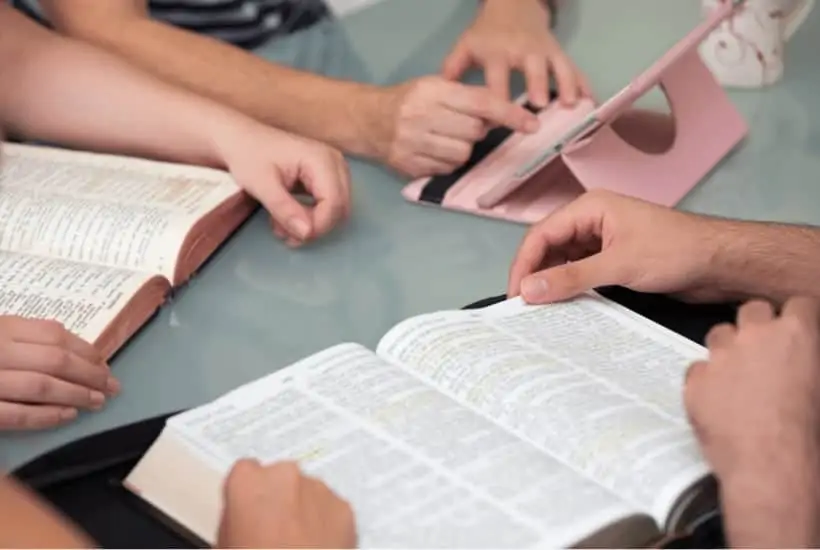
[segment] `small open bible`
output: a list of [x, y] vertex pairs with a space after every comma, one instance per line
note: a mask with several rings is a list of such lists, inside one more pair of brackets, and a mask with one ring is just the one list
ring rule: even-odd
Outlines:
[[688, 424], [682, 401], [682, 385], [688, 364], [706, 356], [701, 347], [593, 293], [566, 303], [530, 307], [515, 299], [482, 310], [438, 312], [411, 318], [388, 330], [374, 352], [356, 344], [340, 344], [237, 389], [212, 402], [170, 418], [163, 431], [123, 484], [177, 527], [207, 544], [215, 544], [222, 506], [222, 484], [234, 461], [253, 456], [264, 463], [296, 459], [307, 473], [321, 479], [354, 506], [361, 547], [448, 548], [483, 548], [583, 546], [627, 547], [651, 545], [669, 535], [684, 534], [692, 524], [717, 508], [716, 487]]
[[0, 160], [0, 314], [52, 319], [62, 322], [68, 329], [94, 344], [107, 358], [120, 348], [160, 307], [171, 288], [182, 284], [252, 212], [256, 204], [236, 185], [227, 173], [212, 169], [115, 156], [4, 143]]

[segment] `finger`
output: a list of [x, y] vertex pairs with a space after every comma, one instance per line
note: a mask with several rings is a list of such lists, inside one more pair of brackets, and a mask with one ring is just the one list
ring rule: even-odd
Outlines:
[[265, 472], [266, 481], [275, 487], [282, 489], [287, 487], [296, 485], [301, 486], [305, 479], [299, 466], [298, 462], [290, 460], [285, 460], [270, 465], [264, 468]]
[[230, 496], [235, 492], [246, 495], [242, 488], [248, 486], [252, 487], [256, 485], [255, 481], [264, 468], [260, 464], [255, 458], [244, 458], [235, 462], [232, 466], [224, 482], [222, 487], [225, 500], [230, 500]]
[[558, 55], [551, 61], [551, 67], [552, 71], [555, 76], [560, 100], [563, 104], [571, 106], [577, 102], [578, 96], [578, 83], [576, 80], [576, 74], [573, 65], [565, 55]]
[[576, 262], [567, 263], [529, 275], [522, 280], [520, 291], [525, 302], [532, 304], [541, 304], [561, 301], [573, 298], [587, 291], [604, 286], [616, 285], [620, 278], [618, 260], [608, 252], [603, 252]]
[[591, 98], [593, 94], [591, 85], [585, 75], [583, 75], [576, 67], [576, 76], [578, 83], [579, 91], [583, 97]]
[[353, 510], [349, 503], [324, 482], [313, 477], [303, 475], [301, 487], [305, 503], [311, 503], [314, 510], [320, 510], [324, 511], [321, 517], [317, 517], [318, 522], [325, 524], [329, 523], [332, 532], [339, 536], [343, 542], [342, 548], [354, 548], [356, 540], [356, 524]]
[[699, 377], [703, 375], [704, 370], [708, 367], [708, 361], [696, 361], [689, 366], [685, 374], [685, 385], [688, 386], [692, 380], [696, 381]]
[[352, 207], [352, 194], [351, 177], [348, 163], [342, 155], [339, 155], [336, 164], [336, 169], [341, 186], [341, 193], [345, 199], [345, 207], [343, 213], [343, 220], [349, 219]]
[[16, 317], [13, 322], [8, 324], [7, 328], [10, 339], [17, 342], [31, 343], [64, 348], [95, 363], [103, 363], [103, 358], [97, 349], [92, 345], [66, 329], [61, 323], [51, 320]]
[[604, 210], [598, 202], [581, 198], [559, 209], [530, 229], [519, 247], [511, 267], [508, 288], [508, 295], [518, 296], [523, 279], [539, 270], [542, 266], [549, 263], [549, 257], [557, 251], [574, 242], [591, 242], [601, 238]]
[[508, 65], [503, 59], [490, 59], [484, 66], [485, 79], [487, 86], [497, 98], [503, 101], [509, 101], [510, 97], [509, 87], [510, 83], [510, 73]]
[[427, 156], [417, 155], [410, 159], [409, 164], [413, 166], [412, 172], [415, 177], [423, 177], [448, 174], [458, 167], [457, 165]]
[[737, 317], [737, 326], [741, 329], [750, 325], [768, 322], [774, 319], [774, 310], [771, 304], [765, 301], [759, 300], [755, 300], [745, 304], [739, 309]]
[[257, 182], [251, 185], [242, 185], [254, 195], [277, 223], [287, 231], [287, 235], [303, 242], [310, 239], [313, 231], [310, 217], [305, 206], [299, 203], [286, 187], [278, 168], [272, 165], [267, 174], [268, 181], [261, 185]]
[[538, 107], [546, 107], [549, 101], [548, 88], [548, 62], [541, 56], [534, 55], [526, 57], [524, 65], [524, 70], [529, 101]]
[[685, 408], [691, 424], [698, 430], [697, 414], [698, 406], [701, 401], [702, 385], [702, 380], [705, 378], [709, 364], [705, 361], [699, 361], [690, 365], [685, 374], [684, 389], [683, 399]]
[[284, 240], [287, 238], [287, 233], [280, 223], [278, 223], [275, 219], [271, 217], [270, 222], [271, 227], [274, 234], [277, 238]]
[[350, 508], [348, 503], [328, 485], [320, 479], [307, 475], [301, 475], [301, 487], [307, 502], [322, 503], [322, 509], [335, 512], [328, 519], [334, 519], [338, 521], [342, 524], [354, 518], [347, 516], [346, 509]]
[[331, 230], [345, 216], [350, 198], [348, 188], [340, 178], [340, 174], [333, 154], [329, 153], [308, 164], [302, 165], [300, 171], [300, 179], [313, 197], [316, 203], [312, 210], [312, 217], [314, 232], [314, 237], [322, 236]]
[[78, 414], [77, 408], [43, 405], [29, 405], [4, 401], [0, 401], [0, 431], [17, 430], [34, 430], [51, 428], [68, 422], [76, 418]]
[[332, 489], [327, 489], [331, 491], [336, 503], [336, 512], [333, 517], [337, 523], [337, 527], [335, 531], [342, 533], [341, 542], [342, 548], [358, 548], [357, 542], [358, 538], [355, 513], [350, 503], [339, 495], [332, 491]]
[[70, 383], [41, 373], [9, 370], [2, 370], [0, 374], [0, 400], [11, 401], [32, 404], [42, 404], [73, 407], [98, 410], [105, 402], [105, 395], [101, 392]]
[[449, 80], [459, 80], [472, 64], [471, 56], [467, 47], [459, 43], [445, 59], [442, 66], [442, 76]]
[[435, 134], [473, 143], [477, 142], [486, 137], [489, 128], [481, 118], [469, 116], [457, 111], [446, 109], [440, 109], [435, 115], [432, 124], [431, 130]]
[[537, 117], [522, 106], [495, 96], [488, 88], [459, 84], [454, 86], [440, 99], [443, 105], [469, 116], [481, 118], [495, 125], [502, 125], [515, 131], [530, 133], [537, 131], [539, 125]]
[[119, 383], [111, 374], [110, 370], [68, 350], [54, 346], [27, 343], [13, 342], [3, 349], [4, 354], [3, 369], [10, 370], [40, 373], [91, 389], [111, 394], [119, 393]]
[[794, 317], [807, 324], [812, 328], [816, 328], [820, 320], [820, 303], [817, 299], [806, 297], [796, 297], [787, 301], [783, 307], [781, 313], [781, 318], [790, 317]]
[[731, 344], [736, 334], [736, 329], [734, 325], [727, 323], [723, 323], [712, 328], [707, 335], [705, 341], [706, 347], [713, 351], [724, 347]]
[[468, 142], [462, 141], [454, 138], [433, 134], [428, 134], [420, 145], [419, 149], [419, 153], [425, 156], [444, 162], [453, 169], [462, 165], [468, 160], [472, 152], [472, 144]]

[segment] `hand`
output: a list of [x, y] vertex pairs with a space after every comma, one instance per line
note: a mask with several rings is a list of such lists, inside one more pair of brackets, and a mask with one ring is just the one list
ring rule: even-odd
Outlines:
[[103, 406], [107, 397], [118, 394], [120, 386], [101, 356], [92, 346], [66, 330], [61, 324], [54, 321], [38, 320], [6, 315], [0, 317], [0, 430], [45, 429], [75, 419], [79, 409], [97, 410]]
[[340, 499], [320, 481], [302, 475], [296, 463], [280, 463], [265, 467], [252, 459], [236, 462], [227, 479], [224, 488], [224, 510], [218, 535], [218, 547], [271, 548], [354, 548], [356, 543], [356, 527], [352, 510], [346, 502]]
[[817, 448], [820, 431], [820, 334], [820, 305], [812, 299], [790, 299], [778, 317], [769, 302], [751, 301], [739, 310], [736, 325], [726, 324], [715, 327], [707, 336], [709, 359], [693, 365], [688, 371], [685, 395], [686, 407], [705, 454], [719, 479], [727, 479], [753, 466], [762, 476], [775, 465], [789, 460], [788, 454], [805, 451], [808, 443]]
[[484, 0], [484, 5], [472, 25], [466, 30], [444, 62], [442, 72], [447, 79], [458, 80], [471, 65], [483, 66], [487, 86], [501, 99], [509, 99], [510, 70], [519, 69], [526, 77], [528, 99], [535, 105], [545, 107], [549, 99], [548, 73], [552, 73], [556, 80], [560, 100], [567, 105], [573, 105], [579, 97], [591, 95], [586, 79], [562, 49], [549, 29], [549, 11], [543, 0]]
[[820, 443], [820, 306], [816, 300], [799, 298], [786, 301], [779, 316], [767, 302], [753, 301], [739, 309], [736, 325], [727, 324], [716, 327], [708, 334], [709, 360], [692, 365], [687, 375], [685, 401], [688, 414], [704, 454], [719, 481], [726, 534], [731, 547], [787, 548], [816, 547], [820, 544]]
[[521, 132], [532, 132], [538, 129], [538, 118], [520, 105], [495, 97], [485, 88], [450, 82], [438, 77], [424, 77], [378, 91], [376, 100], [369, 101], [377, 107], [372, 110], [371, 132], [378, 147], [378, 156], [395, 169], [412, 177], [419, 177], [449, 173], [466, 162], [471, 154], [474, 143], [483, 139], [490, 127], [500, 125]]
[[[286, 133], [255, 123], [248, 122], [221, 133], [219, 145], [220, 155], [238, 184], [259, 201], [270, 214], [274, 233], [289, 246], [297, 247], [324, 235], [350, 215], [350, 178], [347, 165], [341, 153], [321, 143]], [[312, 204], [300, 203], [293, 194], [303, 190], [312, 197]]]
[[527, 303], [543, 303], [568, 299], [594, 288], [613, 285], [621, 285], [637, 291], [676, 294], [690, 301], [716, 300], [721, 298], [720, 290], [710, 285], [710, 264], [720, 247], [716, 237], [725, 228], [720, 221], [685, 213], [604, 191], [590, 191], [532, 227], [521, 244], [511, 268], [508, 290], [510, 296], [521, 295]]

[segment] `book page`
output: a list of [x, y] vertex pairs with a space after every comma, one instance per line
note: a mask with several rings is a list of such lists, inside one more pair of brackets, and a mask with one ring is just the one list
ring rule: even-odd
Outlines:
[[228, 174], [216, 170], [114, 156], [9, 144], [3, 147], [2, 167], [0, 171], [0, 250], [21, 252], [160, 274], [173, 281], [177, 258], [187, 233], [200, 218], [240, 191]]
[[588, 296], [569, 302], [535, 308], [514, 300], [485, 310], [449, 312], [421, 316], [399, 324], [384, 336], [377, 349], [380, 355], [404, 367], [557, 458], [582, 470], [587, 475], [648, 513], [662, 526], [681, 492], [709, 473], [687, 421], [682, 404], [683, 379], [689, 363], [704, 356], [705, 350], [631, 313], [599, 297]]
[[569, 544], [601, 527], [635, 513], [611, 493], [398, 368], [387, 363], [365, 348], [344, 343], [232, 392], [210, 404], [169, 419], [168, 426], [209, 458], [213, 467], [225, 472], [237, 458], [254, 457], [265, 463], [288, 459], [299, 461], [304, 471], [321, 479], [353, 506], [359, 527], [361, 547], [505, 548], [530, 546], [539, 543], [557, 547]]
[[144, 273], [23, 254], [0, 251], [0, 315], [17, 315], [30, 318], [47, 319], [59, 321], [70, 331], [93, 344], [127, 303], [152, 276]]

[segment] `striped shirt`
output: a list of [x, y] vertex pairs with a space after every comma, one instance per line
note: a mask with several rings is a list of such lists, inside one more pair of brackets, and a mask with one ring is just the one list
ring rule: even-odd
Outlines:
[[[149, 0], [150, 16], [181, 28], [204, 34], [246, 48], [254, 48], [275, 37], [291, 33], [308, 27], [330, 16], [330, 12], [323, 0]], [[14, 6], [40, 22], [46, 22], [37, 0], [10, 0]]]

